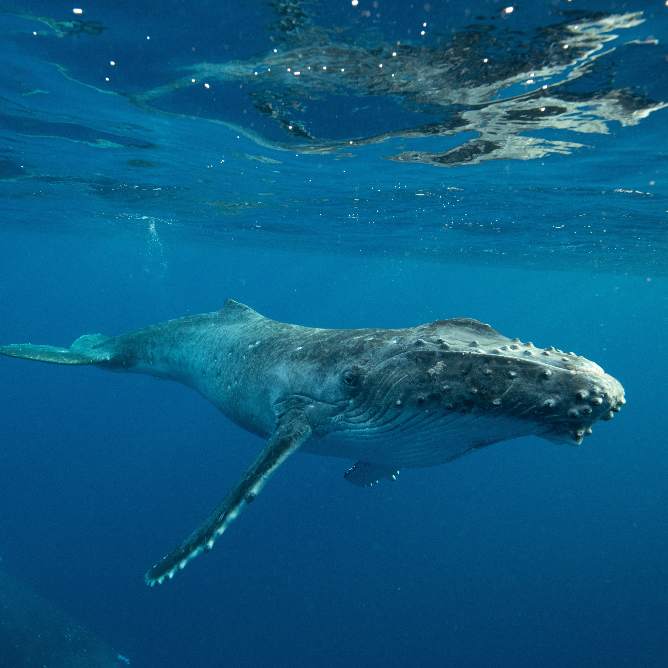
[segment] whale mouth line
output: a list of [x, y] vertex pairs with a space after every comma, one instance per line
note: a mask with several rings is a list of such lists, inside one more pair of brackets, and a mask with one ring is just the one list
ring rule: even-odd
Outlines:
[[299, 393], [291, 393], [290, 395], [274, 403], [276, 407], [282, 407], [289, 406], [292, 401], [307, 405], [322, 405], [338, 409], [343, 407], [347, 404], [347, 400], [331, 401], [318, 397], [313, 397], [307, 394]]

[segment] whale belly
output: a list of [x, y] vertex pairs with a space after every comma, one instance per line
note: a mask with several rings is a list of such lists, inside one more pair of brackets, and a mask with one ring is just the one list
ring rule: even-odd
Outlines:
[[334, 431], [319, 439], [313, 439], [303, 450], [314, 454], [365, 461], [393, 468], [410, 468], [427, 467], [445, 463], [476, 449], [493, 443], [531, 434], [530, 424], [516, 418], [492, 417], [470, 413], [421, 419], [417, 417], [400, 424], [377, 428], [372, 426]]

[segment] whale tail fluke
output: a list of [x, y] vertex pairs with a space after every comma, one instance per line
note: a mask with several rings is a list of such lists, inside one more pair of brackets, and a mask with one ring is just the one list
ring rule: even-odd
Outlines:
[[0, 354], [13, 357], [57, 364], [82, 365], [88, 365], [109, 362], [114, 358], [114, 352], [107, 344], [112, 338], [99, 334], [89, 334], [82, 336], [75, 340], [69, 348], [64, 348], [46, 345], [22, 344], [13, 344], [0, 346]]

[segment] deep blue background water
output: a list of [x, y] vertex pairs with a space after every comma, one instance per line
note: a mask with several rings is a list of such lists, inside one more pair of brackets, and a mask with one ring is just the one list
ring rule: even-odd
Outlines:
[[[402, 472], [399, 482], [361, 491], [342, 480], [346, 462], [304, 456], [292, 458], [214, 550], [162, 588], [148, 589], [141, 578], [145, 568], [191, 530], [239, 477], [261, 445], [184, 387], [143, 377], [0, 360], [0, 556], [5, 567], [141, 666], [514, 666], [665, 666], [668, 662], [668, 455], [665, 436], [668, 312], [666, 111], [658, 109], [632, 126], [606, 120], [607, 134], [549, 128], [537, 131], [587, 146], [534, 160], [506, 159], [443, 168], [385, 160], [401, 150], [444, 150], [472, 136], [388, 137], [382, 142], [315, 154], [266, 117], [264, 127], [244, 125], [243, 98], [230, 113], [223, 94], [214, 105], [199, 88], [175, 102], [140, 104], [130, 96], [175, 79], [178, 68], [200, 62], [256, 61], [273, 48], [275, 12], [266, 4], [169, 3], [159, 15], [145, 3], [92, 3], [83, 16], [106, 27], [101, 34], [59, 36], [35, 15], [70, 21], [72, 7], [42, 1], [5, 4], [0, 129], [0, 340], [66, 344], [85, 331], [123, 332], [178, 315], [213, 310], [231, 296], [276, 319], [321, 326], [402, 326], [460, 314], [482, 319], [506, 334], [577, 352], [595, 360], [624, 383], [629, 403], [614, 421], [598, 426], [581, 449], [528, 438], [495, 446], [447, 466]], [[578, 84], [596, 97], [620, 88], [658, 104], [668, 100], [666, 49], [668, 11], [660, 2], [574, 3], [579, 11], [644, 12], [644, 22], [621, 40], [659, 38], [659, 45], [615, 45]], [[383, 3], [371, 26], [342, 6], [313, 9], [315, 23], [342, 26], [345, 40], [411, 40], [424, 15], [446, 37], [481, 14], [496, 22], [502, 5], [484, 1], [465, 14], [462, 3], [434, 3], [434, 10]], [[418, 102], [369, 98], [372, 118], [325, 102], [303, 121], [322, 134], [313, 141], [328, 150], [327, 126], [357, 139], [424, 122], [423, 114], [451, 114], [452, 107], [421, 109]], [[562, 20], [558, 3], [535, 3], [512, 14], [519, 34]]]

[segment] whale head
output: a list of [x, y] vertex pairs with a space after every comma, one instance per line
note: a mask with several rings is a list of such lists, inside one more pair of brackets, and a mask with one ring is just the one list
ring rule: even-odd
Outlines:
[[535, 435], [554, 442], [581, 444], [598, 420], [611, 420], [625, 402], [623, 386], [595, 363], [581, 356], [552, 347], [540, 348], [531, 343], [505, 337], [488, 325], [468, 318], [455, 318], [405, 330], [395, 330], [384, 336], [381, 329], [376, 335], [376, 354], [365, 351], [340, 374], [347, 395], [345, 407], [333, 420], [335, 429], [363, 438], [392, 439], [401, 436], [415, 451], [415, 466], [438, 458], [434, 453], [442, 441], [460, 442], [462, 451], [519, 436]]

